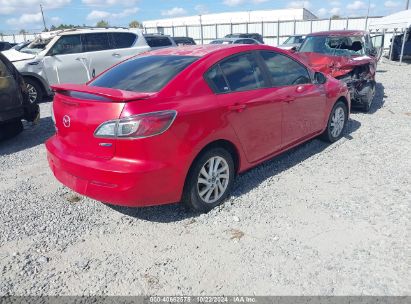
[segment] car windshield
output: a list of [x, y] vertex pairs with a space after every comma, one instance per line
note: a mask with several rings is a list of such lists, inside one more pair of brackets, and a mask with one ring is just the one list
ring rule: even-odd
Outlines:
[[48, 44], [52, 39], [52, 38], [43, 39], [40, 37], [38, 37], [28, 45], [20, 50], [20, 52], [31, 54], [36, 54], [40, 52], [45, 49]]
[[90, 83], [90, 86], [104, 87], [109, 88], [114, 88], [127, 91], [146, 92], [158, 92], [173, 78], [192, 63], [198, 59], [198, 57], [192, 56], [155, 55], [151, 56], [135, 57], [120, 64], [109, 70]]
[[362, 40], [362, 36], [309, 36], [305, 38], [305, 39], [298, 52], [311, 52], [324, 54], [328, 55], [339, 56], [345, 56], [349, 57], [353, 55], [365, 55]]

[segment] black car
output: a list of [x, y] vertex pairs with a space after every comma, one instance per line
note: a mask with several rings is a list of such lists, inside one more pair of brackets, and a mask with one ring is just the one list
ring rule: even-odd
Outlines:
[[227, 38], [251, 38], [258, 41], [259, 42], [263, 44], [264, 44], [263, 38], [262, 35], [261, 35], [257, 33], [236, 33], [234, 34], [229, 34], [224, 37]]
[[180, 46], [181, 45], [196, 45], [196, 44], [193, 38], [189, 37], [172, 37], [173, 41], [174, 39], [175, 44]]
[[[404, 34], [400, 34], [402, 35], [396, 35], [393, 40], [392, 38], [390, 43], [393, 43], [392, 48], [392, 56], [389, 57], [393, 60], [396, 61], [400, 59], [402, 44], [403, 44]], [[406, 40], [404, 44], [404, 47], [403, 56], [411, 56], [411, 28], [406, 34]], [[391, 45], [390, 47], [390, 52], [391, 50]]]
[[23, 78], [14, 66], [5, 56], [0, 53], [0, 140], [3, 139], [8, 138], [19, 133], [23, 130], [22, 119], [24, 119], [30, 122], [36, 122], [39, 118], [39, 106], [34, 103], [30, 103], [26, 85]]

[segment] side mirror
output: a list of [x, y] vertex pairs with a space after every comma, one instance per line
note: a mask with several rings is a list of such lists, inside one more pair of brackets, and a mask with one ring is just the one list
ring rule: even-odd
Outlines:
[[326, 83], [327, 79], [326, 77], [323, 73], [319, 72], [315, 72], [314, 77], [314, 83], [317, 84], [322, 84]]
[[291, 50], [289, 51], [293, 53], [297, 51], [297, 48], [298, 47], [294, 46], [290, 49]]

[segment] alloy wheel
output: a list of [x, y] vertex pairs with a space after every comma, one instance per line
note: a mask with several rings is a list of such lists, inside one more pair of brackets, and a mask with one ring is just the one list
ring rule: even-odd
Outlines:
[[345, 112], [343, 108], [341, 107], [337, 107], [335, 110], [331, 119], [331, 123], [330, 126], [331, 130], [331, 134], [334, 138], [339, 137], [344, 127], [345, 119]]
[[197, 189], [199, 197], [206, 203], [211, 204], [215, 202], [223, 196], [228, 186], [229, 182], [230, 171], [229, 166], [226, 160], [219, 156], [214, 156], [209, 159], [202, 167], [198, 176], [197, 183]]
[[38, 95], [38, 93], [36, 89], [33, 85], [29, 84], [27, 84], [27, 87], [29, 99], [30, 103], [32, 103], [36, 102]]

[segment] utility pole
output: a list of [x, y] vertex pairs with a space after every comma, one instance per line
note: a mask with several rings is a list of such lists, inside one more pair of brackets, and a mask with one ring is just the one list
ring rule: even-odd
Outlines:
[[47, 31], [46, 22], [45, 24], [45, 19], [43, 11], [43, 7], [41, 3], [40, 6], [42, 17], [44, 27], [44, 31]]
[[406, 8], [404, 9], [408, 10], [409, 8], [409, 0], [407, 0], [406, 3]]
[[367, 19], [369, 17], [370, 7], [370, 1], [372, 0], [368, 0], [368, 4], [367, 13]]

